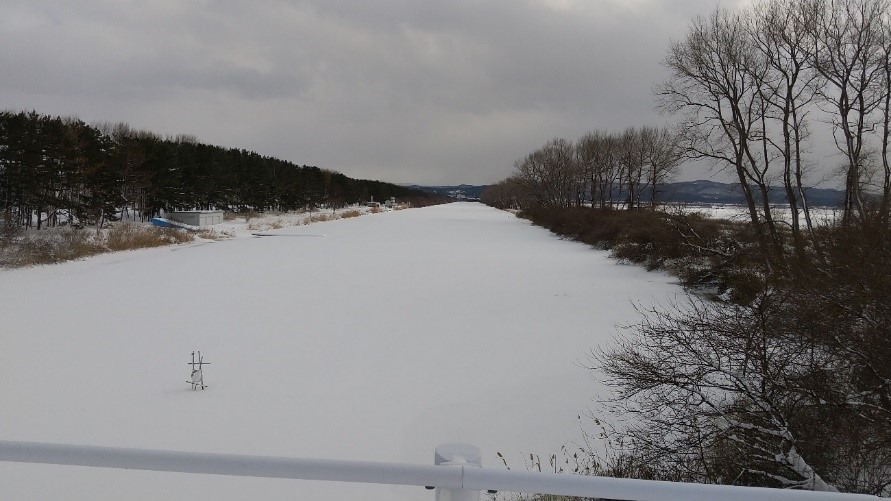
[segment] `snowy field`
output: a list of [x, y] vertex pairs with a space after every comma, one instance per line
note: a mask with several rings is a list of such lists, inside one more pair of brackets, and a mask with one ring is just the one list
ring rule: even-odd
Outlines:
[[[723, 219], [740, 222], [749, 222], [750, 218], [747, 207], [742, 205], [717, 204], [708, 205], [689, 204], [691, 205], [672, 205], [666, 206], [665, 211], [675, 211], [679, 210], [686, 213], [697, 212], [709, 217], [717, 219]], [[810, 209], [812, 223], [816, 226], [834, 223], [841, 219], [841, 209], [831, 207], [814, 207]], [[790, 224], [793, 218], [791, 211], [786, 205], [771, 206], [772, 215], [775, 221]], [[803, 226], [807, 223], [804, 214], [799, 212], [799, 223]]]
[[[466, 203], [390, 212], [268, 231], [279, 236], [237, 238], [111, 254], [65, 264], [0, 272], [0, 439], [191, 451], [432, 464], [434, 447], [447, 442], [467, 442], [481, 447], [484, 466], [501, 467], [496, 452], [504, 453], [513, 468], [524, 469], [523, 453], [551, 454], [581, 438], [578, 415], [597, 410], [594, 396], [603, 389], [583, 366], [591, 349], [614, 338], [616, 325], [635, 320], [632, 300], [647, 304], [673, 298], [681, 292], [668, 276], [619, 263], [585, 245], [562, 240], [510, 214], [476, 204]], [[433, 499], [433, 493], [420, 488], [0, 463], [0, 499], [135, 500]], [[207, 390], [194, 392], [187, 383], [190, 353], [197, 348], [205, 354]]]

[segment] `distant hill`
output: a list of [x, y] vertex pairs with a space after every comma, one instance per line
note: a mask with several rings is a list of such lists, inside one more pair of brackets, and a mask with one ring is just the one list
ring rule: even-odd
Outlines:
[[[658, 200], [662, 202], [704, 204], [726, 204], [741, 205], [746, 202], [738, 184], [732, 183], [724, 183], [706, 180], [691, 181], [668, 183], [660, 187]], [[401, 185], [408, 188], [459, 199], [479, 199], [482, 193], [490, 185], [469, 185], [465, 184], [440, 186], [411, 185]], [[838, 206], [842, 204], [844, 193], [840, 190], [821, 188], [806, 188], [806, 194], [810, 206]], [[777, 186], [771, 189], [769, 202], [778, 204], [786, 202], [783, 187]], [[641, 198], [649, 201], [650, 193], [648, 189]]]
[[418, 190], [439, 195], [442, 195], [457, 199], [479, 199], [482, 193], [490, 185], [472, 185], [460, 184], [462, 185], [439, 186], [402, 185], [407, 188]]
[[[714, 204], [744, 204], [745, 200], [741, 189], [737, 183], [723, 183], [705, 180], [697, 181], [667, 183], [661, 188], [658, 199], [664, 202]], [[840, 206], [843, 202], [844, 193], [840, 190], [821, 188], [806, 188], [805, 192], [810, 206]], [[771, 188], [769, 196], [771, 203], [786, 203], [784, 188], [776, 186]], [[649, 196], [648, 192], [645, 197]]]

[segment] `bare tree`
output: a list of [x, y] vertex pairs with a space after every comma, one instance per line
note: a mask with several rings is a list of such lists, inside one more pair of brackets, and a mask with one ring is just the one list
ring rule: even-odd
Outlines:
[[[781, 255], [767, 200], [766, 168], [770, 155], [762, 152], [765, 139], [765, 104], [761, 98], [760, 87], [766, 78], [766, 64], [752, 45], [743, 15], [717, 7], [708, 17], [699, 17], [694, 20], [686, 37], [681, 41], [672, 43], [664, 63], [671, 71], [672, 77], [659, 88], [660, 107], [669, 112], [682, 114], [685, 150], [688, 156], [698, 159], [709, 159], [734, 169], [767, 266], [771, 266], [770, 256], [777, 258]], [[756, 202], [755, 188], [761, 192], [761, 211]], [[770, 235], [765, 230], [765, 222]]]
[[651, 127], [644, 127], [640, 129], [642, 147], [645, 151], [646, 165], [646, 182], [651, 190], [650, 205], [655, 207], [661, 186], [670, 179], [675, 172], [683, 157], [683, 152], [681, 148], [679, 131], [675, 128], [663, 127], [659, 128]]
[[486, 204], [492, 206], [502, 209], [524, 209], [529, 207], [528, 195], [524, 189], [522, 180], [515, 176], [511, 176], [487, 188], [481, 195], [481, 201]]
[[882, 119], [881, 136], [881, 154], [883, 171], [882, 194], [880, 209], [881, 220], [887, 221], [891, 210], [891, 162], [889, 162], [889, 138], [891, 138], [891, 19], [886, 11], [882, 16], [880, 29], [881, 39], [881, 49], [879, 61], [881, 69], [881, 102], [880, 106]]
[[766, 485], [891, 495], [891, 345], [888, 341], [891, 307], [886, 296], [891, 284], [891, 233], [886, 225], [870, 218], [817, 232], [823, 239], [824, 258], [805, 264], [801, 275], [766, 277], [746, 303], [738, 304], [692, 298], [688, 303], [643, 311], [644, 319], [630, 330], [616, 348], [600, 351], [595, 360], [616, 392], [613, 403], [629, 425], [623, 432], [632, 442], [631, 452], [646, 464], [667, 465], [666, 472], [685, 470], [685, 476], [696, 481]]
[[625, 205], [627, 210], [632, 210], [639, 206], [641, 194], [646, 153], [642, 140], [642, 136], [637, 128], [631, 127], [626, 129], [616, 138], [619, 149], [619, 166], [622, 173], [621, 178], [625, 193]]
[[766, 63], [767, 75], [759, 89], [762, 99], [769, 108], [769, 118], [779, 124], [778, 139], [769, 138], [765, 133], [765, 140], [777, 152], [782, 163], [782, 174], [786, 198], [792, 215], [791, 222], [793, 241], [799, 254], [803, 252], [804, 245], [799, 224], [799, 213], [803, 211], [808, 231], [813, 238], [813, 226], [803, 182], [804, 171], [803, 144], [807, 136], [806, 120], [809, 113], [808, 107], [813, 101], [819, 85], [819, 76], [808, 59], [807, 46], [809, 40], [808, 25], [808, 10], [799, 2], [791, 2], [787, 0], [768, 0], [754, 6], [752, 16], [749, 20], [749, 32], [753, 45]]
[[564, 139], [556, 138], [515, 163], [517, 175], [530, 195], [534, 197], [539, 205], [566, 207], [572, 205], [577, 198], [578, 164], [572, 143]]
[[622, 171], [619, 164], [620, 150], [619, 140], [615, 135], [605, 131], [596, 131], [585, 134], [577, 141], [576, 148], [577, 156], [580, 168], [588, 177], [590, 181], [591, 199], [592, 207], [606, 208], [612, 207], [622, 176]]
[[816, 69], [825, 80], [826, 85], [820, 88], [820, 100], [834, 113], [832, 123], [836, 146], [846, 157], [844, 218], [847, 222], [855, 215], [862, 218], [864, 214], [863, 180], [868, 134], [873, 127], [869, 116], [883, 104], [882, 80], [884, 72], [881, 60], [884, 56], [882, 27], [883, 17], [887, 15], [888, 5], [887, 0], [810, 0], [806, 3], [811, 39], [809, 46], [810, 57]]
[[804, 377], [816, 357], [815, 350], [792, 349], [772, 296], [764, 295], [751, 305], [743, 306], [693, 300], [687, 305], [647, 311], [645, 318], [617, 348], [601, 352], [596, 356], [598, 368], [606, 374], [608, 383], [618, 391], [613, 403], [629, 424], [623, 431], [631, 441], [634, 454], [654, 464], [670, 464], [672, 468], [685, 470], [687, 476], [703, 482], [742, 483], [836, 491], [809, 462], [793, 418], [808, 411], [810, 402], [789, 386], [789, 382]]

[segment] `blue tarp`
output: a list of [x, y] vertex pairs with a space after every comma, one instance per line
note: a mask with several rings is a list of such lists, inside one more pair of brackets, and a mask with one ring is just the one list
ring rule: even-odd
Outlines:
[[183, 229], [190, 231], [198, 231], [198, 228], [194, 226], [163, 218], [156, 218], [151, 219], [151, 224], [155, 226], [162, 227], [174, 228]]

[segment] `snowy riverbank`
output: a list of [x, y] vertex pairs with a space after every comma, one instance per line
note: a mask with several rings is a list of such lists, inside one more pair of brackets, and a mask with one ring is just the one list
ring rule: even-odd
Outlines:
[[[477, 204], [466, 203], [368, 215], [312, 225], [263, 230], [282, 237], [240, 238], [103, 255], [80, 261], [29, 269], [0, 270], [0, 315], [3, 319], [0, 356], [0, 433], [3, 439], [179, 450], [432, 464], [435, 445], [456, 440], [481, 447], [484, 465], [497, 466], [496, 452], [502, 452], [514, 468], [523, 468], [522, 453], [548, 454], [581, 437], [577, 416], [590, 410], [599, 385], [582, 366], [590, 349], [613, 338], [616, 324], [634, 320], [633, 301], [665, 300], [680, 292], [668, 276], [617, 263], [605, 253], [563, 240], [510, 214]], [[0, 463], [0, 497], [12, 499], [349, 499], [431, 499], [432, 493], [416, 488], [204, 476]], [[193, 392], [187, 383], [189, 352], [199, 348], [211, 364], [205, 371], [206, 391]]]

